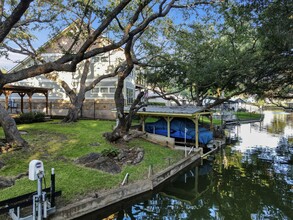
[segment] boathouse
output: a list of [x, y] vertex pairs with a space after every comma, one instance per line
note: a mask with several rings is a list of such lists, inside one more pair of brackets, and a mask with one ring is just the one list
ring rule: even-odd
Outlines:
[[[148, 106], [140, 109], [137, 113], [141, 120], [142, 126], [142, 131], [148, 133], [160, 135], [170, 138], [174, 138], [177, 143], [186, 143], [186, 141], [198, 148], [200, 144], [206, 145], [209, 141], [213, 139], [212, 116], [212, 112], [200, 107], [192, 106]], [[154, 117], [159, 119], [156, 122], [146, 123], [146, 119], [149, 117]]]

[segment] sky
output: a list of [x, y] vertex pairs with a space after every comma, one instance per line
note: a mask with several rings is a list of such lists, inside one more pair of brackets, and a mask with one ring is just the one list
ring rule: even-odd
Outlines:
[[8, 71], [9, 70], [17, 64], [13, 62], [16, 61], [18, 61], [23, 60], [26, 56], [20, 54], [14, 53], [10, 53], [9, 56], [11, 60], [5, 59], [7, 58], [3, 56], [0, 56], [0, 68], [3, 69], [3, 68]]
[[[23, 60], [26, 56], [19, 54], [13, 53], [9, 53], [9, 59], [5, 59], [7, 58], [4, 56], [0, 56], [0, 69], [4, 69], [8, 71], [9, 70], [13, 68], [17, 63], [14, 61], [19, 61]], [[168, 16], [177, 24], [180, 23], [182, 24], [182, 22], [186, 24], [187, 23], [182, 21], [184, 20], [182, 19], [184, 16], [182, 12], [182, 11], [172, 9]], [[37, 42], [34, 42], [34, 47], [37, 48], [39, 47], [48, 40], [48, 33], [45, 32], [47, 31], [42, 31], [44, 32], [32, 33], [36, 35], [36, 39], [37, 39], [41, 40]], [[197, 7], [197, 12], [196, 16], [195, 14], [189, 17], [188, 19], [189, 21], [193, 20], [197, 20], [198, 18], [204, 14], [205, 14], [203, 8], [201, 7]]]

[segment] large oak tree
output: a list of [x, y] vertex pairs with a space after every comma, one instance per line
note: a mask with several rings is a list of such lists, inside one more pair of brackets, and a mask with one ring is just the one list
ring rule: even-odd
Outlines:
[[[213, 3], [216, 1], [193, 1], [185, 0], [153, 1], [149, 0], [137, 1], [130, 0], [114, 1], [98, 1], [93, 0], [81, 1], [63, 1], [59, 0], [47, 1], [35, 1], [31, 0], [9, 1], [2, 0], [0, 3], [0, 31], [1, 55], [9, 54], [9, 52], [20, 53], [27, 55], [36, 60], [35, 65], [11, 72], [10, 74], [4, 74], [0, 71], [0, 88], [6, 84], [48, 73], [55, 71], [74, 72], [79, 63], [99, 54], [111, 51], [123, 46], [132, 41], [134, 37], [145, 31], [150, 24], [157, 19], [166, 16], [172, 8], [190, 8], [200, 5]], [[51, 61], [42, 60], [42, 50], [38, 50], [33, 46], [38, 40], [46, 38], [45, 36], [38, 37], [38, 33], [49, 33], [48, 37], [52, 36], [61, 30], [69, 20], [74, 21], [77, 17], [82, 19], [82, 21], [86, 21], [87, 15], [94, 12], [98, 15], [92, 22], [93, 29], [81, 44], [76, 43], [81, 35], [77, 34], [73, 36], [74, 41], [70, 46], [58, 59]], [[15, 123], [2, 106], [0, 106], [0, 121], [4, 130], [7, 141], [19, 146], [23, 146], [27, 144], [21, 137], [16, 127]], [[96, 40], [105, 33], [109, 33], [112, 41], [108, 45], [100, 47], [92, 47]], [[117, 106], [118, 114], [124, 117], [123, 106], [122, 102], [117, 99], [122, 97], [122, 93], [118, 94], [121, 89], [117, 88], [115, 99]], [[133, 68], [132, 62], [127, 62], [127, 69]], [[127, 71], [120, 80], [123, 80], [131, 72]], [[123, 121], [119, 119], [119, 123]], [[91, 22], [84, 22], [90, 24]]]

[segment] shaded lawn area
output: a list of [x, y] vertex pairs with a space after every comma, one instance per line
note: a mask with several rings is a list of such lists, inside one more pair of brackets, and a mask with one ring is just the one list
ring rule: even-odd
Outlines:
[[[169, 165], [169, 157], [173, 163], [183, 158], [183, 152], [173, 150], [150, 143], [142, 139], [135, 139], [128, 143], [126, 147], [138, 147], [143, 148], [145, 153], [143, 161], [136, 165], [124, 165], [121, 173], [117, 174], [111, 174], [79, 165], [74, 162], [75, 159], [92, 152], [101, 152], [106, 149], [119, 148], [121, 144], [112, 144], [106, 141], [102, 135], [104, 132], [111, 131], [115, 122], [111, 121], [85, 120], [81, 120], [76, 123], [64, 124], [58, 123], [61, 121], [18, 125], [19, 130], [29, 132], [22, 137], [31, 145], [28, 150], [24, 150], [12, 152], [0, 155], [0, 159], [6, 164], [0, 171], [0, 176], [13, 177], [17, 175], [28, 171], [29, 162], [34, 159], [42, 160], [44, 164], [47, 188], [50, 184], [50, 176], [51, 168], [55, 168], [56, 178], [56, 186], [57, 190], [62, 190], [62, 198], [63, 202], [67, 203], [77, 198], [84, 197], [91, 192], [101, 190], [113, 188], [120, 185], [126, 173], [130, 174], [129, 182], [147, 178], [148, 168], [152, 164], [155, 173], [165, 168]], [[14, 186], [0, 190], [0, 201], [26, 193], [36, 191], [37, 181], [30, 181], [27, 176], [16, 181]], [[0, 138], [5, 137], [1, 129]]]

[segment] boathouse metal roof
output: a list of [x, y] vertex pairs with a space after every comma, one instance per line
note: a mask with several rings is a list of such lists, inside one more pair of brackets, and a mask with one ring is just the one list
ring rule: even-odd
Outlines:
[[[191, 117], [197, 115], [209, 114], [212, 113], [206, 110], [206, 109], [202, 107], [192, 106], [148, 106], [140, 109], [137, 113], [139, 115], [144, 115], [163, 116], [167, 116], [186, 117]], [[128, 112], [130, 108], [126, 108], [124, 112]]]

